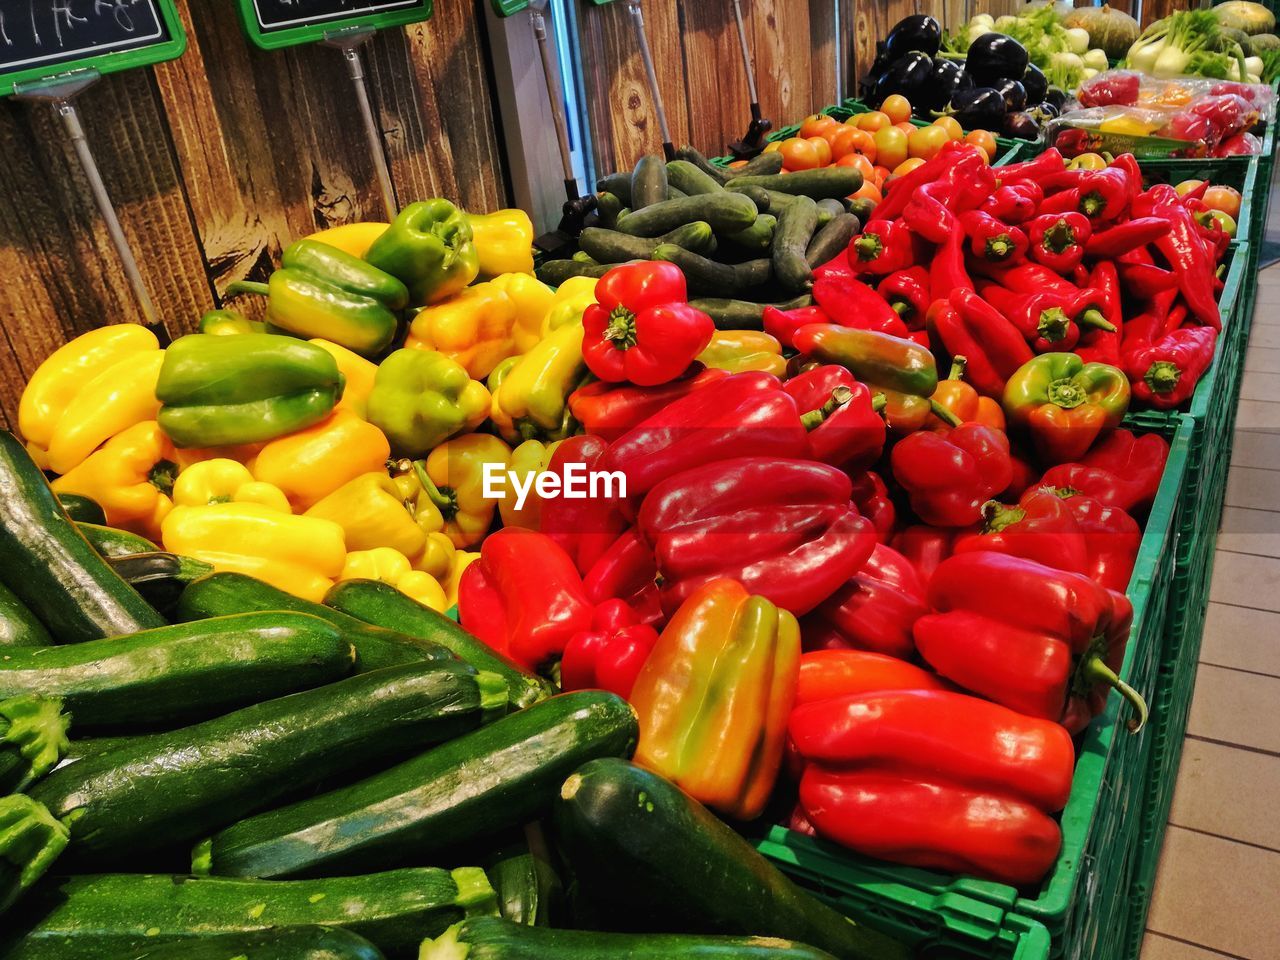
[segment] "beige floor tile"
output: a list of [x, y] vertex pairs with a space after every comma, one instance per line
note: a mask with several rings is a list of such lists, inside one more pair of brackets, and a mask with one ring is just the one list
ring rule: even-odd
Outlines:
[[1238, 405], [1236, 428], [1241, 431], [1248, 430], [1267, 432], [1280, 432], [1280, 403], [1241, 399]]
[[1280, 614], [1260, 610], [1217, 603], [1209, 603], [1200, 658], [1203, 663], [1280, 676]]
[[1142, 947], [1140, 960], [1223, 960], [1223, 954], [1166, 937], [1149, 931], [1146, 935]]
[[1280, 510], [1280, 471], [1233, 465], [1229, 471], [1225, 503], [1229, 506], [1249, 508], [1259, 510]]
[[1232, 453], [1232, 464], [1247, 467], [1252, 467], [1276, 470], [1280, 468], [1280, 434], [1249, 430], [1236, 430]]
[[1247, 374], [1254, 371], [1266, 373], [1280, 373], [1280, 349], [1271, 349], [1252, 345], [1245, 354], [1244, 368]]
[[1207, 665], [1199, 666], [1187, 729], [1188, 734], [1211, 740], [1280, 754], [1280, 715], [1274, 707], [1280, 700], [1280, 678]]
[[1280, 911], [1276, 907], [1276, 891], [1280, 889], [1280, 854], [1171, 826], [1167, 833], [1148, 923], [1150, 930], [1251, 960], [1275, 960], [1280, 936]]
[[1280, 348], [1280, 325], [1273, 320], [1280, 311], [1269, 310], [1266, 305], [1259, 302], [1254, 318], [1254, 323], [1250, 332], [1249, 347]]
[[1280, 851], [1280, 819], [1274, 816], [1276, 797], [1280, 797], [1280, 758], [1192, 738], [1185, 742], [1169, 823]]
[[1246, 370], [1242, 379], [1241, 388], [1241, 398], [1265, 401], [1273, 401], [1280, 400], [1280, 372], [1272, 373], [1250, 370]]
[[[1224, 510], [1217, 546], [1221, 550], [1271, 557], [1280, 557], [1280, 510], [1249, 509], [1244, 507], [1227, 506]], [[1280, 651], [1278, 653], [1277, 665], [1280, 669]]]
[[1210, 589], [1210, 600], [1242, 606], [1275, 611], [1280, 611], [1280, 560], [1219, 551], [1216, 556], [1214, 574]]

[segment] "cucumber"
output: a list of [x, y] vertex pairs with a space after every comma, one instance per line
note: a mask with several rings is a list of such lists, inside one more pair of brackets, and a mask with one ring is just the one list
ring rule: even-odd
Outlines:
[[82, 522], [105, 525], [106, 521], [105, 513], [101, 505], [91, 498], [80, 494], [63, 493], [56, 496], [70, 519], [76, 522]]
[[853, 237], [860, 231], [860, 220], [852, 214], [842, 213], [835, 216], [815, 233], [805, 252], [805, 258], [809, 267], [815, 269], [844, 253]]
[[286, 611], [221, 617], [196, 624], [181, 624], [73, 645], [14, 649], [0, 660], [0, 698], [29, 694], [61, 698], [74, 718], [77, 732], [89, 728], [175, 724], [203, 719], [239, 707], [336, 680], [349, 674], [355, 658], [354, 650], [334, 626], [318, 618]]
[[581, 250], [574, 253], [570, 259], [575, 262], [590, 265], [598, 265], [598, 261], [587, 253]]
[[619, 697], [602, 691], [583, 691], [556, 696], [347, 787], [266, 812], [228, 827], [196, 847], [192, 872], [257, 877], [319, 876], [389, 867], [532, 820], [547, 812], [562, 780], [589, 758], [631, 755], [639, 732], [633, 709]]
[[748, 251], [756, 253], [766, 253], [771, 249], [777, 226], [778, 218], [771, 214], [759, 214], [752, 226], [743, 231], [727, 235], [725, 239]]
[[826, 198], [842, 199], [857, 191], [862, 185], [862, 174], [852, 167], [831, 166], [826, 168], [796, 171], [788, 174], [756, 175], [746, 175], [735, 178], [730, 185], [730, 190], [738, 190], [747, 185], [759, 186], [774, 191], [796, 195], [806, 195], [816, 200]]
[[49, 646], [53, 640], [44, 626], [11, 590], [0, 583], [0, 648]]
[[384, 954], [368, 940], [342, 928], [299, 927], [292, 930], [229, 934], [176, 942], [157, 946], [143, 946], [116, 954], [117, 960], [385, 960]]
[[33, 783], [55, 768], [70, 746], [66, 733], [71, 719], [62, 710], [62, 702], [54, 698], [25, 695], [0, 701], [0, 795], [23, 792]]
[[0, 579], [60, 643], [72, 643], [135, 632], [164, 625], [164, 619], [102, 559], [69, 519], [42, 474], [18, 440], [8, 431], [0, 431]]
[[537, 266], [535, 271], [538, 279], [551, 286], [558, 286], [571, 278], [581, 276], [600, 278], [617, 264], [585, 264], [569, 258], [545, 261]]
[[716, 194], [724, 191], [724, 185], [721, 180], [703, 170], [695, 164], [687, 160], [677, 159], [667, 163], [666, 168], [669, 183], [689, 195]]
[[732, 299], [716, 298], [706, 298], [691, 300], [690, 305], [710, 315], [718, 329], [725, 330], [751, 329], [756, 330], [763, 330], [763, 314], [766, 306], [773, 306], [780, 310], [790, 310], [812, 305], [814, 300], [810, 294], [803, 294], [787, 301], [771, 304]]
[[188, 843], [313, 784], [363, 765], [385, 762], [474, 728], [506, 706], [505, 687], [490, 674], [473, 675], [465, 665], [422, 663], [393, 667], [251, 706], [189, 727], [147, 737], [63, 767], [36, 784], [31, 793], [72, 828], [72, 854], [79, 863], [133, 863], [140, 854]]
[[746, 185], [733, 187], [733, 192], [742, 194], [752, 200], [760, 214], [778, 211], [794, 198], [790, 195], [767, 190], [757, 186]]
[[835, 199], [827, 198], [817, 201], [817, 206], [819, 210], [822, 225], [828, 223], [833, 217], [847, 213], [844, 203]]
[[907, 960], [908, 948], [883, 934], [855, 924], [793, 884], [731, 828], [667, 780], [624, 761], [608, 758], [588, 762], [564, 783], [554, 810], [559, 836], [581, 892], [593, 903], [618, 911], [632, 929], [681, 929], [697, 932], [776, 937], [796, 940], [827, 951], [842, 960]]
[[706, 156], [691, 146], [683, 146], [676, 150], [677, 158], [690, 162], [701, 171], [709, 175], [723, 184], [729, 179], [729, 171], [710, 162]]
[[811, 199], [801, 196], [782, 210], [778, 217], [771, 257], [774, 276], [781, 285], [791, 290], [804, 290], [812, 286], [813, 274], [806, 259], [806, 251], [816, 229], [818, 217], [817, 204]]
[[193, 582], [184, 589], [176, 605], [175, 616], [177, 620], [188, 622], [240, 613], [276, 610], [286, 610], [313, 615], [327, 621], [356, 649], [356, 672], [365, 672], [399, 664], [426, 661], [449, 661], [455, 659], [452, 651], [428, 640], [369, 624], [325, 605], [300, 598], [250, 576], [233, 572], [218, 572]]
[[615, 227], [620, 212], [629, 205], [629, 200], [625, 202], [616, 194], [606, 191], [597, 194], [596, 209], [599, 225], [610, 228]]
[[596, 186], [599, 193], [610, 193], [620, 201], [619, 208], [631, 205], [631, 189], [632, 173], [613, 173], [598, 180]]
[[784, 163], [784, 158], [778, 150], [759, 154], [740, 168], [730, 168], [726, 170], [728, 180], [736, 180], [745, 176], [766, 175], [776, 175], [781, 173]]
[[579, 243], [583, 250], [598, 261], [616, 263], [637, 259], [649, 259], [654, 249], [664, 243], [671, 243], [702, 254], [713, 252], [716, 247], [716, 237], [709, 224], [701, 220], [680, 226], [659, 238], [637, 237], [617, 231], [596, 227], [585, 227], [579, 237]]
[[633, 211], [664, 201], [668, 199], [668, 187], [666, 166], [663, 158], [659, 155], [647, 155], [640, 158], [632, 172], [630, 205]]
[[368, 624], [393, 629], [412, 637], [440, 645], [476, 669], [498, 674], [507, 684], [510, 703], [514, 709], [521, 709], [550, 696], [554, 690], [548, 682], [525, 671], [464, 630], [457, 622], [413, 600], [389, 585], [372, 580], [350, 580], [335, 585], [324, 598], [325, 605]]
[[618, 218], [617, 230], [636, 236], [655, 236], [691, 222], [706, 221], [717, 233], [733, 233], [750, 227], [759, 213], [755, 205], [746, 195], [725, 192], [717, 195], [692, 196], [662, 201]]
[[857, 216], [862, 224], [866, 224], [874, 215], [875, 209], [875, 203], [868, 198], [858, 198], [846, 200], [846, 206], [849, 212]]
[[653, 260], [665, 260], [676, 264], [685, 273], [690, 291], [711, 296], [729, 296], [768, 282], [772, 276], [772, 265], [770, 259], [758, 259], [732, 265], [720, 263], [673, 245], [661, 245], [653, 253]]
[[346, 929], [376, 945], [390, 960], [413, 960], [423, 939], [438, 936], [452, 925], [473, 916], [495, 912], [494, 892], [479, 867], [453, 869], [420, 868], [320, 881], [287, 882], [126, 873], [70, 877], [43, 888], [24, 905], [22, 922], [6, 938], [0, 954], [9, 960], [115, 960], [130, 953], [176, 942], [196, 947], [211, 936], [290, 932], [316, 926]]
[[680, 934], [656, 934], [634, 935], [575, 930], [551, 930], [520, 925], [501, 918], [480, 917], [467, 920], [424, 945], [419, 960], [835, 960], [829, 953], [791, 941], [762, 937], [721, 937]]
[[[44, 805], [23, 794], [0, 797], [0, 916], [37, 882], [68, 846], [67, 828], [52, 816]], [[13, 918], [9, 918], [5, 924], [12, 925]], [[11, 955], [0, 951], [7, 958]]]

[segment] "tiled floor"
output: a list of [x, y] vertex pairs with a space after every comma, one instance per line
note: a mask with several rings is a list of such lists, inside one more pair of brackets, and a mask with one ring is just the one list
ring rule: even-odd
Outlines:
[[[1246, 359], [1240, 412], [1197, 683], [1141, 960], [1280, 959], [1280, 264], [1262, 270], [1254, 329]], [[1280, 223], [1271, 224], [1271, 233], [1280, 232]]]

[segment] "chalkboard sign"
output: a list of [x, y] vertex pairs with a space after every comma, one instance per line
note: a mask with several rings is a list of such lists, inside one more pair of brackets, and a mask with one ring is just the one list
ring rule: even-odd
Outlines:
[[361, 28], [383, 28], [424, 21], [433, 15], [433, 0], [239, 0], [240, 11], [247, 33], [257, 46], [268, 49], [319, 41], [336, 32]]
[[185, 50], [186, 38], [171, 0], [0, 0], [0, 96], [13, 95], [18, 84], [37, 82], [83, 69], [106, 73], [175, 59]]

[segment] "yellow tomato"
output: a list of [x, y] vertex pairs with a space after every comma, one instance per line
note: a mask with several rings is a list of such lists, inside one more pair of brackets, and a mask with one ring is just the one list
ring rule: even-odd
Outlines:
[[896, 124], [911, 120], [912, 106], [905, 96], [894, 94], [886, 98], [881, 105], [880, 111], [886, 115], [892, 123]]
[[883, 166], [892, 169], [907, 159], [909, 154], [908, 137], [904, 132], [891, 126], [876, 131], [875, 138], [878, 163]]
[[964, 142], [982, 149], [986, 155], [989, 162], [995, 159], [997, 151], [997, 143], [994, 135], [987, 130], [976, 130], [967, 134], [964, 138]]
[[961, 140], [964, 136], [964, 132], [959, 122], [953, 116], [944, 116], [935, 120], [932, 125], [944, 129], [951, 140]]
[[1175, 188], [1177, 195], [1183, 196], [1199, 188], [1204, 182], [1203, 180], [1193, 179], [1188, 179], [1177, 184]]
[[1107, 163], [1104, 157], [1097, 153], [1089, 152], [1080, 155], [1071, 159], [1067, 165], [1068, 169], [1098, 170], [1106, 168]]
[[946, 143], [951, 142], [947, 132], [938, 126], [932, 125], [920, 128], [913, 128], [908, 137], [908, 156], [925, 160], [931, 159], [938, 154]]
[[1210, 186], [1203, 196], [1203, 201], [1209, 209], [1219, 211], [1226, 214], [1235, 221], [1239, 218], [1242, 198], [1240, 193], [1230, 186]]
[[855, 123], [857, 127], [874, 133], [888, 127], [892, 126], [892, 122], [888, 116], [882, 112], [878, 111], [871, 111], [860, 115], [856, 118]]

